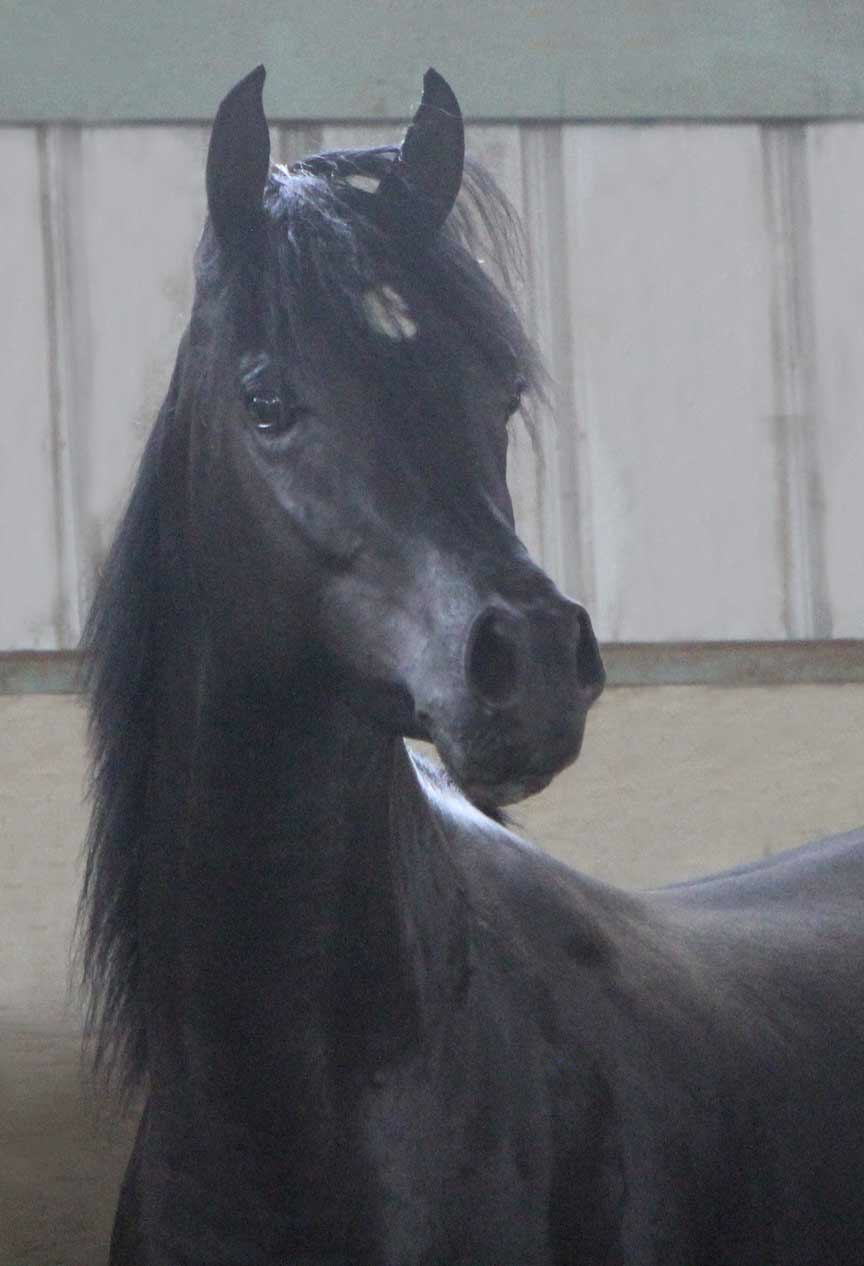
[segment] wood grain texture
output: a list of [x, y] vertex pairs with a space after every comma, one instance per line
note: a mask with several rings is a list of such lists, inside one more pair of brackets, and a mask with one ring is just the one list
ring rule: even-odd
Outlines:
[[0, 166], [4, 172], [0, 190], [0, 215], [4, 228], [0, 245], [0, 346], [0, 393], [4, 402], [0, 428], [0, 647], [46, 649], [67, 645], [74, 632], [63, 600], [61, 518], [58, 507], [59, 439], [55, 430], [55, 393], [51, 369], [51, 298], [49, 210], [46, 204], [43, 134], [35, 129], [14, 128], [0, 131]]
[[[519, 300], [551, 371], [550, 402], [537, 410], [538, 453], [525, 429], [515, 427], [509, 472], [520, 531], [529, 549], [567, 591], [587, 602], [603, 641], [710, 641], [864, 636], [864, 574], [858, 542], [864, 537], [864, 322], [864, 254], [857, 244], [864, 203], [864, 123], [669, 126], [524, 124], [471, 125], [468, 144], [492, 167], [525, 222], [528, 244], [526, 285]], [[203, 219], [205, 127], [174, 126], [13, 128], [0, 132], [7, 179], [2, 196], [11, 231], [0, 247], [5, 292], [3, 390], [10, 405], [0, 429], [1, 651], [74, 647], [93, 583], [167, 381], [192, 294], [191, 259]], [[400, 124], [338, 124], [325, 122], [273, 125], [274, 156], [290, 162], [311, 150], [397, 141]]]

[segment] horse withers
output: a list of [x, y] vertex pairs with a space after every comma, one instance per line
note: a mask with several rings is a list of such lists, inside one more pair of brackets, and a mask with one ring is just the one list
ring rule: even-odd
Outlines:
[[[462, 115], [446, 82], [430, 70], [419, 110], [401, 146], [313, 155], [290, 169], [271, 167], [260, 67], [228, 94], [216, 117], [207, 165], [208, 222], [196, 257], [196, 299], [169, 388], [93, 606], [85, 640], [92, 701], [94, 805], [82, 909], [94, 1059], [144, 1111], [118, 1204], [111, 1266], [860, 1266], [864, 1259], [864, 1097], [862, 1093], [864, 836], [850, 836], [704, 882], [633, 896], [578, 875], [516, 838], [498, 808], [539, 789], [579, 753], [587, 711], [603, 687], [603, 669], [587, 612], [560, 594], [517, 541], [506, 483], [507, 419], [541, 386], [542, 374], [506, 292], [511, 215], [489, 176], [464, 158]], [[434, 740], [443, 769], [412, 755], [405, 736]]]

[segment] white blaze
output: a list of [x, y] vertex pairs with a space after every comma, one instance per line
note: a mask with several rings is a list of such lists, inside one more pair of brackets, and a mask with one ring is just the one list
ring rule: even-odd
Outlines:
[[388, 338], [395, 340], [404, 340], [413, 339], [417, 333], [417, 326], [403, 297], [392, 287], [387, 284], [366, 291], [362, 300], [365, 313], [372, 329]]
[[379, 179], [371, 176], [360, 174], [349, 175], [345, 179], [346, 183], [356, 188], [358, 188], [370, 193], [376, 193], [380, 183]]

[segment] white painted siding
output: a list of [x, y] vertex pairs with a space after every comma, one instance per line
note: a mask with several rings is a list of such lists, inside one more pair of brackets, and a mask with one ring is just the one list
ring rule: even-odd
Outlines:
[[864, 125], [840, 124], [830, 128], [814, 128], [810, 131], [808, 151], [815, 329], [814, 368], [818, 376], [819, 408], [814, 420], [820, 459], [820, 483], [809, 491], [824, 519], [822, 543], [827, 617], [834, 637], [860, 637], [864, 628], [864, 251], [861, 244], [864, 213]]
[[610, 640], [698, 640], [705, 637], [772, 638], [783, 635], [774, 495], [768, 262], [761, 204], [759, 133], [757, 128], [632, 127], [611, 130], [565, 130], [563, 161], [568, 219], [568, 277], [572, 306], [571, 345], [576, 414], [582, 421], [591, 505], [581, 527], [594, 541], [598, 623]]
[[[487, 125], [469, 128], [469, 146], [492, 167], [525, 221], [530, 247], [525, 309], [555, 379], [555, 406], [540, 414], [541, 464], [525, 434], [517, 434], [510, 463], [514, 496], [524, 540], [568, 591], [588, 602], [603, 640], [694, 640], [864, 636], [864, 247], [864, 123], [743, 125]], [[48, 649], [74, 646], [97, 568], [130, 484], [136, 461], [165, 389], [191, 298], [191, 258], [203, 218], [206, 129], [198, 126], [50, 127], [0, 129], [2, 184], [0, 420], [0, 649]], [[274, 126], [274, 152], [289, 162], [317, 148], [381, 143], [395, 136], [391, 126]]]
[[46, 313], [51, 282], [44, 248], [41, 138], [32, 130], [15, 128], [0, 132], [0, 206], [3, 230], [0, 236], [0, 400], [0, 593], [0, 647], [23, 646], [46, 650], [63, 643], [71, 632], [62, 604], [62, 554], [54, 490], [60, 456], [52, 409], [52, 357]]
[[84, 129], [78, 154], [67, 154], [66, 176], [71, 187], [66, 205], [78, 268], [71, 287], [74, 313], [87, 344], [78, 357], [76, 424], [80, 453], [75, 490], [80, 559], [82, 615], [90, 592], [95, 568], [110, 543], [111, 531], [126, 498], [136, 463], [167, 388], [175, 351], [192, 302], [192, 258], [205, 213], [202, 173], [206, 155], [206, 131], [200, 128]]

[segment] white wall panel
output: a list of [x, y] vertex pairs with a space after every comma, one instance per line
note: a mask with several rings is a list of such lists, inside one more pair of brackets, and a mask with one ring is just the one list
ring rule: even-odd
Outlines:
[[53, 427], [50, 349], [49, 279], [45, 248], [46, 225], [43, 209], [44, 134], [33, 129], [16, 128], [0, 131], [0, 220], [4, 229], [0, 235], [0, 443], [0, 648], [53, 649], [67, 642], [73, 632], [63, 596], [61, 527], [56, 488], [60, 463], [59, 439]]
[[567, 189], [569, 292], [572, 316], [572, 359], [579, 423], [587, 430], [598, 591], [597, 614], [601, 636], [613, 640], [729, 638], [769, 638], [783, 635], [771, 418], [772, 392], [768, 265], [762, 204], [762, 171], [758, 128], [678, 127], [565, 128], [562, 166]]
[[561, 129], [534, 125], [523, 128], [523, 211], [530, 248], [530, 267], [528, 301], [531, 327], [549, 374], [547, 397], [537, 412], [541, 456], [538, 473], [538, 530], [542, 544], [541, 557], [546, 568], [567, 594], [582, 601], [596, 615], [597, 604], [591, 495], [584, 418], [577, 405], [575, 369], [571, 346], [572, 298], [568, 282], [568, 257], [573, 208], [568, 206], [564, 176]]
[[[510, 430], [511, 439], [508, 457], [508, 479], [519, 535], [532, 556], [549, 567], [543, 529], [543, 474], [539, 457], [539, 446], [546, 421], [543, 410], [535, 410], [533, 435], [521, 417], [514, 418]], [[491, 171], [523, 224], [526, 216], [526, 173], [523, 138], [525, 130], [514, 125], [472, 125], [466, 131], [466, 146], [471, 154]], [[524, 248], [523, 275], [510, 276], [510, 296], [514, 299], [535, 339], [539, 337], [532, 300], [535, 259], [527, 235], [521, 244]], [[504, 278], [496, 276], [496, 280], [503, 282]]]
[[82, 567], [88, 575], [105, 554], [113, 527], [127, 495], [138, 457], [166, 392], [177, 344], [189, 314], [193, 289], [192, 258], [205, 216], [204, 171], [207, 132], [202, 128], [95, 128], [83, 132], [74, 243], [82, 264], [80, 280], [89, 347], [89, 381], [81, 391], [78, 439], [81, 449], [82, 485], [80, 499]]
[[[538, 410], [539, 461], [526, 431], [516, 427], [510, 469], [519, 528], [526, 543], [568, 592], [588, 602], [605, 640], [701, 640], [864, 635], [864, 594], [860, 542], [864, 537], [864, 250], [858, 244], [864, 209], [864, 124], [562, 126], [533, 124], [470, 126], [469, 145], [493, 170], [525, 222], [529, 249], [522, 306], [551, 371], [550, 405]], [[74, 646], [93, 580], [133, 477], [136, 461], [163, 396], [192, 295], [192, 257], [203, 219], [207, 129], [194, 126], [18, 129], [0, 130], [5, 234], [0, 249], [2, 284], [0, 386], [5, 400], [0, 443], [0, 649]], [[290, 163], [309, 151], [398, 140], [399, 126], [311, 124], [273, 126], [274, 156]]]
[[808, 128], [808, 167], [810, 194], [815, 350], [820, 408], [817, 431], [822, 470], [822, 485], [817, 511], [824, 519], [824, 552], [821, 562], [825, 570], [833, 637], [864, 638], [864, 237], [864, 127], [859, 124], [838, 124], [830, 128]]
[[271, 156], [273, 161], [290, 167], [295, 162], [304, 157], [321, 151], [324, 147], [321, 127], [314, 125], [284, 125], [271, 130]]
[[323, 126], [321, 134], [321, 147], [323, 151], [357, 148], [370, 148], [399, 143], [405, 131], [396, 124], [332, 124]]

